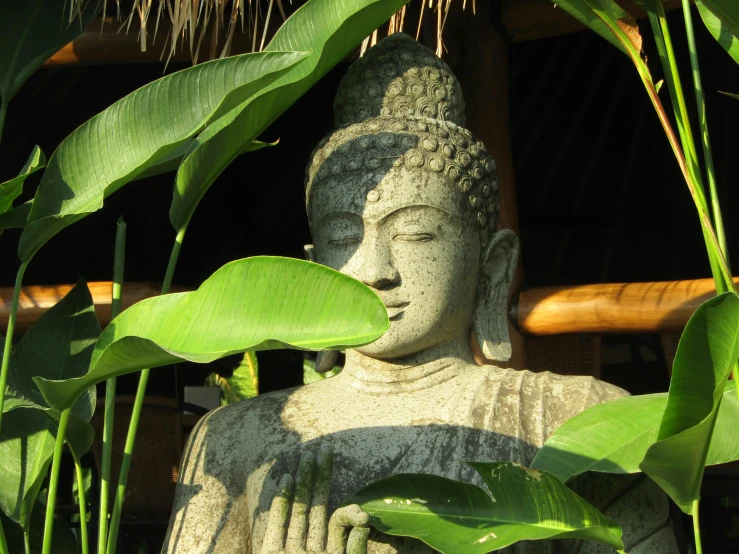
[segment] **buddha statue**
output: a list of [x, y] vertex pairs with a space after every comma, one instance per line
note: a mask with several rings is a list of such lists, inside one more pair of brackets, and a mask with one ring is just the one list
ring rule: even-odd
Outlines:
[[[507, 327], [507, 298], [518, 255], [518, 241], [512, 230], [497, 230], [499, 197], [495, 163], [485, 147], [464, 128], [464, 104], [459, 84], [445, 63], [405, 34], [395, 34], [379, 42], [349, 68], [335, 99], [335, 130], [316, 147], [307, 168], [306, 202], [317, 262], [346, 273], [373, 288], [387, 307], [391, 328], [375, 342], [347, 352], [344, 369], [339, 375], [305, 386], [274, 392], [215, 410], [200, 421], [186, 447], [164, 552], [185, 554], [258, 553], [425, 553], [434, 551], [416, 539], [388, 536], [368, 527], [368, 515], [355, 506], [340, 507], [356, 490], [395, 473], [430, 473], [483, 486], [479, 478], [464, 461], [516, 461], [528, 466], [539, 448], [559, 425], [589, 406], [623, 396], [626, 392], [593, 378], [529, 372], [475, 363], [471, 334], [486, 359], [501, 364], [512, 355]], [[647, 479], [631, 475], [617, 483], [604, 476], [579, 483], [575, 489], [623, 526], [627, 551], [631, 554], [677, 553], [669, 517], [667, 498]], [[563, 540], [521, 542], [504, 551], [518, 554], [614, 552], [602, 545]]]

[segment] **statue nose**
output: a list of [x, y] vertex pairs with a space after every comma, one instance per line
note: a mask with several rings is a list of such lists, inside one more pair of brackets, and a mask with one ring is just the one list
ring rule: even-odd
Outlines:
[[386, 290], [394, 287], [398, 285], [400, 281], [400, 275], [386, 252], [379, 252], [375, 248], [373, 252], [365, 252], [365, 257], [361, 272], [360, 279], [364, 284], [377, 290]]

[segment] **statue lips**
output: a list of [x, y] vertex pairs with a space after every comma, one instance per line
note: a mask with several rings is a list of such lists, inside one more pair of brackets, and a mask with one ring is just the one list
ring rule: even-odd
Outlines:
[[403, 318], [404, 313], [405, 309], [411, 302], [392, 302], [390, 303], [386, 303], [386, 307], [390, 321], [398, 321]]

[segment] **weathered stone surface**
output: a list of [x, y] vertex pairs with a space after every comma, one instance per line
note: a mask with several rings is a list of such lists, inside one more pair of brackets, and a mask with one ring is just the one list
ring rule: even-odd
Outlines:
[[[557, 425], [591, 405], [624, 395], [624, 391], [588, 377], [569, 377], [475, 365], [470, 348], [471, 329], [487, 358], [502, 361], [511, 355], [506, 324], [506, 301], [518, 251], [517, 239], [510, 230], [497, 231], [498, 189], [494, 163], [480, 142], [459, 125], [461, 98], [458, 84], [444, 64], [423, 51], [410, 39], [394, 37], [380, 42], [346, 77], [337, 100], [337, 120], [342, 126], [319, 145], [308, 166], [306, 196], [317, 261], [357, 278], [375, 290], [388, 308], [391, 329], [375, 343], [347, 352], [345, 370], [336, 377], [306, 386], [265, 395], [212, 412], [197, 426], [185, 454], [165, 552], [197, 553], [342, 552], [363, 552], [366, 544], [370, 554], [430, 552], [420, 541], [387, 536], [371, 530], [367, 544], [366, 515], [352, 507], [335, 511], [352, 492], [381, 478], [400, 472], [430, 473], [483, 485], [465, 461], [517, 461], [527, 465]], [[676, 552], [663, 495], [651, 484], [634, 486], [632, 480], [606, 476], [582, 481], [575, 485], [600, 508], [623, 519], [628, 543], [637, 552]], [[581, 552], [582, 544], [572, 541], [523, 542], [505, 551], [519, 553]], [[382, 107], [409, 105], [434, 104], [437, 120]], [[374, 82], [386, 88], [363, 97], [361, 91], [371, 80], [367, 76], [379, 75]], [[601, 547], [587, 544], [582, 552], [608, 552]], [[426, 77], [425, 88], [413, 87], [420, 75]], [[427, 83], [445, 83], [443, 95]]]

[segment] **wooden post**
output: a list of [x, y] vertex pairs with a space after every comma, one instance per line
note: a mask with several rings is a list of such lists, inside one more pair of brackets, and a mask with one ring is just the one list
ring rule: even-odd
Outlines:
[[[518, 233], [519, 227], [510, 133], [509, 98], [509, 75], [507, 42], [494, 23], [489, 2], [477, 2], [476, 13], [472, 12], [471, 1], [463, 12], [461, 2], [452, 3], [444, 31], [444, 43], [448, 50], [444, 57], [459, 80], [463, 90], [466, 107], [466, 125], [488, 148], [496, 162], [500, 186], [500, 229], [508, 228]], [[513, 350], [510, 367], [522, 369], [526, 367], [524, 339], [513, 326], [509, 325]], [[523, 281], [523, 271], [520, 258], [511, 293], [515, 294]]]

